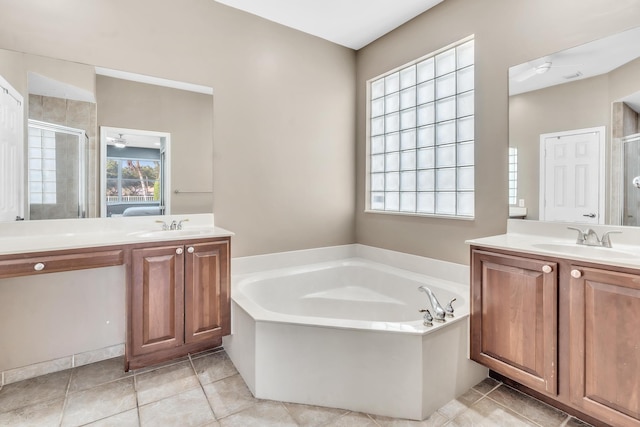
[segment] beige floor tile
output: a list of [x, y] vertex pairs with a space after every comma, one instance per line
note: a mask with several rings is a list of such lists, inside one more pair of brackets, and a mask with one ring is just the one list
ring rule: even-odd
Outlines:
[[209, 355], [214, 353], [223, 352], [225, 352], [224, 351], [223, 347], [216, 347], [216, 348], [205, 350], [201, 352], [195, 353], [190, 354], [190, 357], [193, 359]]
[[288, 403], [284, 403], [285, 407], [296, 423], [302, 427], [310, 427], [323, 426], [327, 423], [338, 418], [339, 417], [348, 413], [348, 410], [339, 409], [307, 405]]
[[132, 376], [85, 390], [74, 393], [69, 393], [65, 407], [62, 422], [62, 426], [74, 426], [86, 424], [95, 421], [112, 416], [136, 407], [136, 399]]
[[0, 426], [22, 427], [23, 426], [55, 427], [59, 426], [63, 410], [64, 398], [60, 398], [52, 401], [43, 402], [6, 412], [0, 413]]
[[87, 365], [81, 366], [73, 369], [69, 391], [72, 392], [83, 390], [112, 381], [132, 376], [134, 372], [124, 372], [124, 362], [123, 357], [116, 357]]
[[471, 389], [454, 399], [449, 402], [442, 407], [437, 410], [437, 412], [449, 419], [452, 419], [469, 408], [472, 404], [479, 400], [483, 395], [474, 389]]
[[371, 418], [382, 427], [440, 427], [445, 425], [450, 420], [437, 412], [436, 412], [425, 420], [421, 421], [408, 420], [377, 416], [371, 415]]
[[548, 427], [560, 426], [567, 418], [567, 414], [557, 409], [543, 403], [512, 388], [505, 385], [502, 385], [491, 392], [487, 396], [500, 404], [538, 424]]
[[475, 390], [481, 393], [482, 394], [486, 394], [493, 390], [493, 389], [501, 384], [502, 383], [492, 378], [489, 378], [489, 377], [472, 387]]
[[196, 387], [201, 386], [189, 360], [180, 363], [168, 366], [144, 373], [135, 375], [135, 384], [138, 400], [140, 406], [172, 396]]
[[226, 378], [203, 386], [205, 392], [216, 417], [219, 419], [254, 405], [258, 400], [254, 398], [247, 386], [239, 374], [237, 374]]
[[376, 427], [378, 426], [368, 415], [361, 413], [350, 412], [336, 419], [335, 419], [324, 425], [324, 427]]
[[223, 379], [238, 373], [235, 367], [225, 352], [216, 352], [218, 353], [209, 354], [202, 357], [193, 359], [192, 362], [201, 383], [206, 384]]
[[570, 417], [567, 422], [565, 426], [568, 427], [593, 427], [589, 424], [573, 417]]
[[459, 415], [446, 426], [448, 427], [539, 427], [539, 426], [488, 398], [484, 397], [474, 404], [471, 408]]
[[41, 402], [64, 398], [71, 374], [71, 370], [67, 370], [41, 376], [7, 385], [0, 390], [0, 413], [8, 412], [23, 407], [32, 405]]
[[102, 419], [86, 425], [86, 427], [139, 427], [138, 409], [135, 408], [130, 410]]
[[190, 360], [188, 356], [184, 356], [179, 358], [160, 363], [142, 368], [136, 369], [134, 372], [135, 375], [137, 375], [145, 373], [166, 367]]
[[156, 426], [163, 427], [183, 427], [200, 426], [215, 421], [213, 413], [201, 388], [196, 388], [140, 407], [140, 425], [143, 427], [152, 427]]
[[262, 427], [266, 426], [289, 427], [297, 427], [296, 423], [282, 404], [278, 402], [263, 401], [256, 404], [247, 409], [219, 420], [221, 427]]

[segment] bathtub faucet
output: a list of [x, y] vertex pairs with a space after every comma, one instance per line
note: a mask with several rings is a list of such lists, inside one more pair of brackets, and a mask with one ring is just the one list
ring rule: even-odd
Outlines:
[[433, 315], [434, 319], [438, 322], [445, 322], [445, 318], [446, 312], [440, 304], [435, 295], [428, 287], [424, 286], [420, 286], [417, 290], [424, 292], [428, 295], [430, 303], [434, 313]]

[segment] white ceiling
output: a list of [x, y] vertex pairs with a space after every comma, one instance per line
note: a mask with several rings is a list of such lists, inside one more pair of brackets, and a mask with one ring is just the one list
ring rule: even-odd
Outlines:
[[[640, 57], [640, 27], [625, 31], [588, 43], [514, 66], [509, 69], [509, 94], [513, 95], [604, 74]], [[535, 73], [535, 68], [545, 63], [551, 63], [550, 67], [546, 72], [539, 74]], [[578, 77], [570, 78], [578, 73]]]
[[221, 3], [242, 10], [269, 20], [330, 41], [357, 50], [361, 48], [443, 1], [444, 0], [215, 0]]

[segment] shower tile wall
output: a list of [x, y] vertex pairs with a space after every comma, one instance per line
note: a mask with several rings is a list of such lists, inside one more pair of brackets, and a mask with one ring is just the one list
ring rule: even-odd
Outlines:
[[98, 191], [99, 155], [99, 146], [97, 136], [97, 111], [96, 104], [87, 102], [37, 95], [29, 95], [29, 119], [32, 119], [85, 130], [89, 139], [87, 148], [88, 154], [87, 176], [88, 182], [87, 217], [99, 217]]

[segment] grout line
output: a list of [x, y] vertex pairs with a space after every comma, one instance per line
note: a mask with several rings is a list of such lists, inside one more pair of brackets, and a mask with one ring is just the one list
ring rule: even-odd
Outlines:
[[63, 402], [63, 406], [61, 412], [58, 425], [62, 426], [62, 420], [63, 422], [65, 412], [67, 408], [68, 397], [70, 388], [71, 380], [72, 382], [73, 374], [75, 369], [71, 367], [71, 371], [70, 373], [68, 382], [66, 387], [65, 394]]
[[210, 402], [201, 380], [196, 370], [193, 361], [192, 356], [189, 352], [188, 356], [188, 360], [190, 364], [194, 374], [203, 393], [208, 406], [215, 421], [219, 421], [216, 415]]
[[137, 376], [134, 370], [133, 374], [133, 378], [134, 390], [136, 401], [136, 411], [137, 413], [138, 427], [142, 426], [141, 425], [141, 421], [140, 408], [138, 396]]

